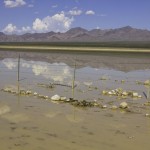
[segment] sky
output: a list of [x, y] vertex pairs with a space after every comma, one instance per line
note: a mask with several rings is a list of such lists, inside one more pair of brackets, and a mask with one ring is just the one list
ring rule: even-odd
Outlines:
[[0, 32], [3, 32], [7, 34], [13, 34], [36, 33], [44, 33], [52, 31], [57, 32], [65, 32], [71, 28], [77, 27], [81, 27], [89, 30], [94, 29], [104, 29], [117, 28], [126, 26], [130, 26], [135, 28], [146, 29], [150, 30], [150, 0], [0, 0]]

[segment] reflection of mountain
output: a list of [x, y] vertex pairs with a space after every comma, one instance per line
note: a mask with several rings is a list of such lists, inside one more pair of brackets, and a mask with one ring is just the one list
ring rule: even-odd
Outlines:
[[[53, 53], [34, 53], [20, 52], [22, 58], [29, 61], [42, 61], [47, 62], [52, 64], [55, 63], [62, 63], [66, 64], [72, 68], [74, 67], [75, 58], [76, 58], [77, 68], [80, 68], [89, 66], [95, 68], [107, 68], [119, 70], [123, 71], [127, 71], [145, 69], [150, 69], [150, 54], [137, 54], [133, 53], [128, 54], [124, 53], [118, 54], [120, 53], [77, 53], [79, 54], [73, 53]], [[0, 51], [1, 59], [6, 58], [17, 58], [18, 56], [18, 52], [8, 52]], [[40, 66], [35, 66], [38, 67]]]

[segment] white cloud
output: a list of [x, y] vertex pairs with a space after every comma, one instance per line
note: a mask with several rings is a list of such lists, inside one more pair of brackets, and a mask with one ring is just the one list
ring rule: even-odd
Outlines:
[[25, 27], [21, 27], [23, 28], [19, 29], [14, 25], [10, 23], [11, 24], [9, 24], [1, 31], [7, 34], [19, 34], [26, 33], [33, 32], [31, 28], [32, 27], [27, 26]]
[[70, 9], [69, 14], [75, 16], [83, 14], [82, 13], [82, 11], [80, 10], [71, 10]]
[[84, 13], [87, 15], [94, 15], [96, 13], [92, 10], [89, 10]]
[[8, 24], [2, 31], [7, 34], [12, 34], [16, 32], [17, 32], [17, 27], [16, 26], [12, 24]]
[[21, 31], [19, 32], [23, 33], [21, 32], [25, 33], [30, 32], [33, 30], [28, 26], [26, 27], [22, 27]]
[[27, 27], [23, 27], [19, 29], [14, 25], [10, 23], [1, 31], [7, 34], [12, 34], [17, 33], [15, 34], [30, 33], [42, 33], [51, 31], [58, 32], [64, 32], [68, 30], [71, 26], [73, 21], [74, 21], [73, 17], [70, 17], [66, 16], [64, 12], [61, 12], [61, 13], [53, 15], [54, 16], [48, 16], [42, 19], [38, 18], [35, 19], [32, 24], [32, 27], [28, 26]]
[[47, 23], [43, 21], [38, 18], [33, 22], [33, 28], [34, 30], [39, 32], [46, 31], [47, 31], [48, 27]]
[[18, 7], [25, 5], [26, 5], [26, 2], [23, 0], [4, 0], [5, 7], [11, 8]]
[[65, 16], [64, 12], [61, 12], [61, 13], [53, 15], [54, 16], [48, 16], [42, 19], [37, 18], [33, 23], [33, 27], [32, 27], [35, 32], [45, 32], [52, 31], [59, 32], [63, 32], [69, 29], [74, 19], [72, 18], [68, 18], [70, 17]]

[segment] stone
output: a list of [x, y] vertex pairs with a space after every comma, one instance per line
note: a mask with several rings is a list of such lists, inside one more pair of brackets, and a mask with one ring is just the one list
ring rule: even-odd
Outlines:
[[133, 92], [132, 95], [134, 97], [138, 97], [138, 93], [137, 92]]
[[26, 95], [26, 91], [24, 90], [20, 90], [20, 94], [22, 95]]
[[50, 98], [48, 96], [44, 96], [45, 100], [46, 99]]
[[102, 93], [104, 95], [108, 94], [108, 91], [103, 90]]
[[111, 109], [116, 110], [118, 107], [115, 105], [114, 104], [111, 108]]
[[124, 96], [128, 96], [128, 94], [125, 90], [124, 92], [122, 92], [123, 97]]
[[121, 83], [125, 83], [125, 80], [121, 80]]
[[144, 85], [150, 85], [150, 80], [146, 80], [144, 83]]
[[146, 113], [148, 114], [145, 114], [145, 117], [150, 117], [150, 114]]
[[55, 95], [51, 97], [51, 100], [56, 101], [62, 100], [60, 99], [62, 98], [58, 95]]
[[29, 90], [27, 90], [26, 93], [26, 94], [30, 95], [28, 94], [32, 94], [33, 93]]
[[105, 108], [103, 109], [107, 108], [107, 105], [103, 105], [102, 108]]
[[123, 109], [128, 108], [128, 104], [126, 102], [122, 102], [120, 105], [120, 109], [121, 108]]
[[33, 95], [36, 96], [39, 94], [36, 92], [34, 92]]
[[60, 99], [61, 101], [65, 101], [67, 98], [62, 96], [61, 98], [60, 96]]

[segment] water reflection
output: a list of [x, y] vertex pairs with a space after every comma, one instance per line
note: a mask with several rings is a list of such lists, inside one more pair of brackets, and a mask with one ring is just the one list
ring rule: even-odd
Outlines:
[[[76, 84], [79, 84], [75, 89], [75, 98], [80, 101], [81, 100], [92, 101], [96, 100], [103, 105], [107, 105], [107, 109], [99, 108], [78, 108], [74, 107], [68, 103], [58, 103], [58, 105], [52, 103], [51, 100], [44, 99], [33, 95], [20, 95], [20, 97], [12, 93], [0, 91], [1, 101], [5, 100], [6, 104], [0, 104], [0, 126], [3, 130], [0, 136], [1, 142], [1, 149], [16, 149], [18, 145], [26, 149], [43, 149], [36, 147], [37, 145], [41, 146], [42, 144], [44, 150], [49, 148], [47, 147], [52, 147], [54, 149], [79, 149], [99, 149], [100, 145], [104, 149], [109, 149], [111, 145], [116, 143], [120, 145], [117, 149], [128, 146], [128, 150], [134, 145], [129, 141], [128, 137], [134, 135], [134, 139], [136, 143], [140, 143], [134, 148], [138, 150], [145, 149], [149, 146], [148, 136], [149, 138], [149, 124], [145, 126], [145, 120], [149, 123], [149, 118], [145, 118], [145, 114], [149, 112], [149, 105], [145, 110], [144, 102], [148, 100], [143, 95], [143, 91], [147, 94], [147, 90], [142, 83], [142, 85], [137, 85], [136, 80], [144, 81], [149, 79], [150, 72], [149, 67], [144, 66], [140, 71], [138, 65], [135, 66], [139, 69], [130, 72], [118, 71], [113, 68], [116, 64], [112, 63], [112, 67], [108, 70], [108, 65], [103, 65], [99, 63], [90, 62], [89, 59], [81, 59], [86, 57], [83, 56], [79, 58], [78, 57], [76, 73]], [[67, 55], [68, 59], [62, 59], [63, 55], [59, 56], [55, 54], [49, 55], [45, 54], [34, 54], [34, 56], [27, 54], [24, 53], [25, 57], [22, 57], [20, 64], [20, 78], [26, 77], [26, 80], [21, 80], [20, 85], [20, 89], [31, 90], [33, 94], [35, 91], [41, 95], [50, 97], [56, 94], [70, 98], [71, 96], [71, 88], [57, 84], [53, 89], [39, 87], [37, 83], [41, 83], [48, 85], [51, 80], [54, 82], [72, 82], [74, 67], [69, 63], [75, 61], [71, 59], [75, 56]], [[0, 68], [1, 88], [9, 88], [13, 90], [17, 90], [17, 82], [18, 59], [14, 58], [7, 58], [8, 54], [6, 58], [0, 61]], [[134, 90], [141, 94], [143, 99], [132, 100], [132, 98], [118, 100], [113, 96], [111, 97], [102, 95], [102, 90], [120, 88], [127, 90]], [[112, 104], [118, 106], [123, 101], [128, 101], [130, 108], [134, 110], [133, 113], [120, 113], [120, 110], [111, 110]], [[130, 68], [122, 68], [123, 65], [119, 65], [120, 70], [134, 70]], [[19, 141], [28, 142], [28, 146], [25, 146]], [[16, 104], [17, 98], [20, 103], [19, 108]], [[95, 58], [99, 56], [90, 56], [90, 59]], [[103, 60], [107, 61], [105, 55]], [[137, 113], [134, 113], [137, 107]], [[121, 83], [124, 78], [125, 82]], [[104, 147], [103, 143], [107, 143]], [[105, 146], [109, 145], [109, 148]]]
[[[20, 66], [22, 71], [30, 74], [31, 72], [36, 76], [41, 76], [47, 79], [52, 79], [50, 80], [62, 82], [66, 79], [71, 79], [72, 77], [72, 69], [70, 67], [63, 63], [54, 63], [52, 64], [44, 62], [36, 61], [29, 61], [21, 60], [21, 62]], [[17, 60], [15, 59], [4, 59], [2, 62], [2, 63], [6, 68], [10, 70], [18, 68], [17, 67]]]

